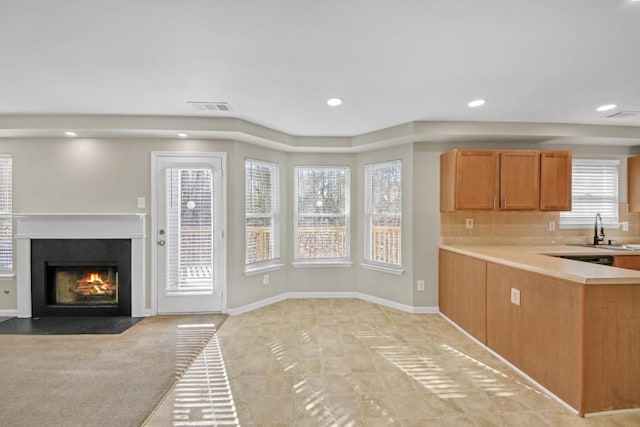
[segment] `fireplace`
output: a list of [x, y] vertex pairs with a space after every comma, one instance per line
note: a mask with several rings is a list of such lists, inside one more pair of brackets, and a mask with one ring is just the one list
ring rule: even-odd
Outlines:
[[131, 316], [131, 240], [127, 239], [31, 239], [31, 289], [32, 313], [33, 317], [46, 316]]

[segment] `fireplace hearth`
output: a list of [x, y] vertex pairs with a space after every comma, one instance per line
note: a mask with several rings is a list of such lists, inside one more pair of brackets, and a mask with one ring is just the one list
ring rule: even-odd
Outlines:
[[31, 296], [33, 317], [52, 316], [131, 316], [131, 240], [127, 239], [31, 239]]

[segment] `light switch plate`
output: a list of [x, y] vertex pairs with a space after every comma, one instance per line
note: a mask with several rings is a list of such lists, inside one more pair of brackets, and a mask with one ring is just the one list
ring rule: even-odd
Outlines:
[[521, 302], [521, 295], [520, 290], [515, 288], [511, 288], [511, 303], [512, 303], [519, 306]]
[[137, 207], [140, 208], [145, 208], [146, 202], [145, 197], [138, 197], [137, 200]]

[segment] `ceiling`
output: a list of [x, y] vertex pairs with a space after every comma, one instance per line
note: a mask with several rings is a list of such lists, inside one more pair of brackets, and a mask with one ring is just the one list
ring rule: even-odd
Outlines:
[[[101, 0], [0, 0], [0, 117], [64, 115], [171, 117], [233, 119], [294, 137], [356, 137], [409, 123], [450, 122], [516, 122], [553, 124], [596, 125], [599, 139], [609, 137], [604, 129], [623, 127], [627, 144], [640, 143], [640, 116], [623, 119], [605, 119], [596, 107], [615, 102], [620, 110], [640, 111], [640, 53], [640, 0], [540, 0], [527, 2], [502, 0], [408, 0], [391, 2], [387, 0], [235, 0]], [[228, 102], [232, 112], [197, 111], [189, 101]], [[485, 107], [467, 108], [467, 102], [479, 98], [487, 99]], [[325, 101], [331, 97], [344, 98], [343, 106], [329, 107]], [[562, 137], [584, 134], [582, 130]]]

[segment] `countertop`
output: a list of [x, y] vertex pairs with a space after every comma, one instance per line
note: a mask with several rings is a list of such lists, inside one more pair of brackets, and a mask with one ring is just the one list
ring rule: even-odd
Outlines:
[[640, 251], [620, 251], [568, 245], [561, 246], [463, 246], [439, 245], [442, 249], [525, 270], [588, 285], [631, 284], [640, 284], [640, 271], [620, 268], [555, 257], [562, 255], [602, 255], [625, 256], [640, 256]]

